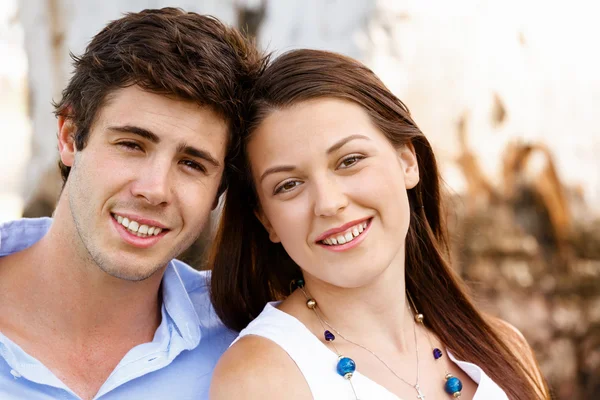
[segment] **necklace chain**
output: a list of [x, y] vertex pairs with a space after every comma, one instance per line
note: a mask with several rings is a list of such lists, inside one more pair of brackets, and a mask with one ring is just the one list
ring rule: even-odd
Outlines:
[[[394, 376], [407, 385], [411, 386], [415, 390], [417, 391], [419, 399], [425, 399], [425, 396], [421, 394], [419, 383], [419, 354], [416, 330], [416, 321], [413, 325], [413, 331], [416, 353], [417, 371], [416, 382], [413, 384], [407, 381], [396, 373], [391, 367], [374, 352], [365, 346], [355, 342], [347, 338], [343, 335], [325, 319], [320, 314], [316, 306], [312, 309], [324, 330], [326, 330], [325, 325], [335, 332], [340, 337], [344, 340], [368, 352], [372, 355], [391, 372]], [[302, 286], [300, 288], [307, 300], [311, 298]], [[340, 353], [332, 342], [329, 342], [332, 346], [338, 355], [340, 355]], [[352, 387], [352, 388], [354, 392], [354, 387]]]

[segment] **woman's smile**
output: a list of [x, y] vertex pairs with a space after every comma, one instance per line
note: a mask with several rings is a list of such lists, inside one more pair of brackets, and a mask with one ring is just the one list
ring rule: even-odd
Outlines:
[[354, 221], [344, 225], [341, 227], [332, 229], [319, 237], [325, 237], [316, 241], [317, 244], [331, 251], [345, 251], [356, 247], [365, 240], [365, 239], [371, 226], [372, 217], [358, 222]]

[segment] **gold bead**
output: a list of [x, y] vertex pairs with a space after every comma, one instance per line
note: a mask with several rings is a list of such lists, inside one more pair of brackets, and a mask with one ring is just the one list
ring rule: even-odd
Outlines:
[[446, 381], [447, 380], [453, 377], [453, 375], [449, 373], [448, 372], [445, 376]]
[[415, 315], [415, 321], [418, 323], [422, 323], [424, 318], [423, 314], [419, 314], [421, 313]]
[[316, 301], [313, 299], [308, 299], [306, 303], [307, 307], [310, 309], [314, 309], [317, 305]]
[[459, 391], [457, 392], [456, 392], [453, 394], [454, 398], [459, 398], [461, 396], [461, 392]]
[[348, 380], [352, 378], [353, 374], [350, 372], [349, 372], [345, 374], [344, 377], [344, 378]]

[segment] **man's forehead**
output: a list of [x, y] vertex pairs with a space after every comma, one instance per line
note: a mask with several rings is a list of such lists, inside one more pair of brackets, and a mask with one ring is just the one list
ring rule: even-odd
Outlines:
[[112, 124], [130, 125], [135, 124], [155, 124], [176, 125], [188, 129], [206, 131], [210, 133], [229, 129], [229, 124], [223, 116], [211, 107], [164, 95], [146, 91], [134, 86], [129, 88], [119, 89], [107, 95], [105, 100], [97, 113], [97, 121], [103, 125]]

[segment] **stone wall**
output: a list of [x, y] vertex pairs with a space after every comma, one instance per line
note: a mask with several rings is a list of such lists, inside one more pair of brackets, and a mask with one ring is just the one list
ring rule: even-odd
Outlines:
[[[513, 203], [501, 201], [468, 212], [464, 198], [455, 197], [450, 200], [452, 205], [452, 230], [454, 262], [476, 297], [477, 302], [483, 309], [508, 321], [520, 329], [533, 348], [556, 399], [600, 399], [600, 221], [577, 221], [569, 245], [572, 251], [565, 264], [548, 262], [543, 246], [534, 235], [516, 221], [519, 215]], [[532, 219], [546, 217], [542, 207], [533, 212]]]

